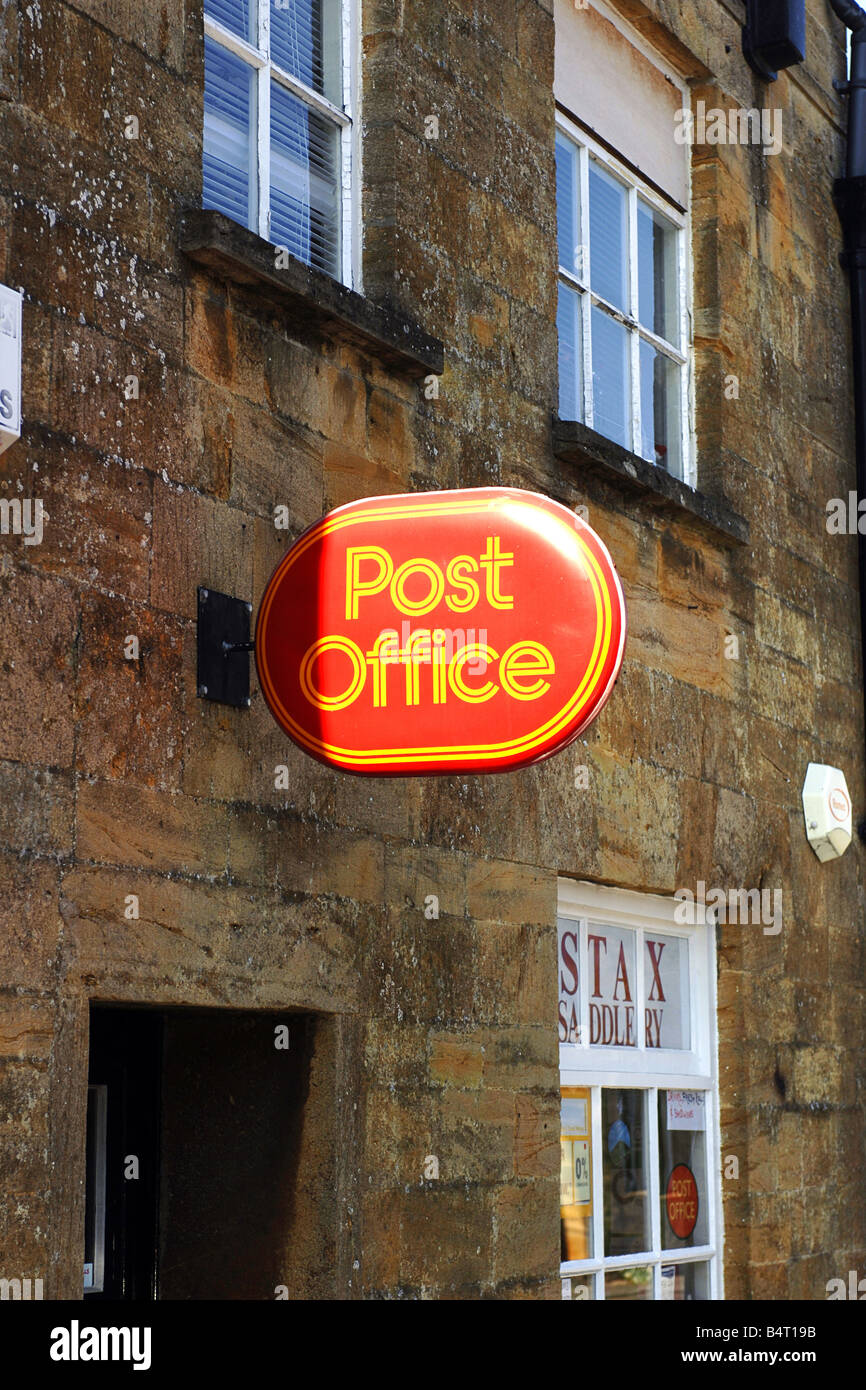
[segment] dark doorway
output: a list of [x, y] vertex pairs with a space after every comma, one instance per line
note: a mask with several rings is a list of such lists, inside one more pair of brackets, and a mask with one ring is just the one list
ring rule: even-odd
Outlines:
[[84, 1294], [95, 1299], [153, 1299], [158, 1297], [158, 1262], [157, 1257], [159, 1110], [162, 1028], [162, 1015], [143, 1010], [92, 1009], [91, 1013], [87, 1121], [87, 1163]]
[[[160, 1264], [161, 1297], [175, 1299], [273, 1299], [285, 1263], [286, 1245], [293, 1223], [299, 1147], [306, 1094], [306, 1021], [301, 1017], [276, 1019], [272, 1014], [167, 1013], [165, 1027]], [[288, 1048], [275, 1046], [286, 1039], [276, 1031], [288, 1026]]]
[[155, 1010], [92, 1006], [88, 1097], [85, 1296], [108, 1299], [273, 1299], [284, 1283], [295, 1213], [300, 1149], [308, 1085], [311, 1020], [301, 1015], [200, 1010]]

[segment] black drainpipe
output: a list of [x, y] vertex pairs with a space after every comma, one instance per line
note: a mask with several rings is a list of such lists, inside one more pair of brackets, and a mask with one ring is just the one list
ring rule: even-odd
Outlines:
[[[852, 32], [850, 81], [835, 84], [838, 90], [849, 95], [847, 156], [845, 176], [834, 180], [833, 199], [842, 225], [844, 250], [839, 260], [849, 274], [852, 327], [856, 476], [858, 502], [866, 497], [866, 14], [854, 0], [829, 0], [834, 12]], [[866, 538], [858, 526], [858, 543], [861, 643], [863, 671], [864, 716], [866, 712]], [[866, 840], [866, 821], [862, 820], [857, 828], [861, 839]]]

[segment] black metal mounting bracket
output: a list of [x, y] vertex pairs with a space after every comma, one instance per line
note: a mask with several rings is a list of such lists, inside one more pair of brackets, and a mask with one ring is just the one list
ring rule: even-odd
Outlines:
[[742, 32], [742, 45], [745, 59], [754, 72], [765, 81], [773, 82], [777, 81], [778, 71], [804, 62], [806, 51], [806, 25], [805, 0], [746, 0], [746, 23]]
[[763, 61], [758, 52], [754, 47], [751, 33], [747, 25], [743, 30], [743, 39], [742, 44], [743, 54], [749, 66], [759, 77], [768, 82], [775, 82], [778, 77], [778, 72]]
[[201, 698], [239, 708], [247, 708], [250, 704], [250, 669], [249, 655], [256, 645], [250, 639], [250, 623], [252, 608], [250, 603], [210, 589], [198, 587], [197, 662], [197, 694]]

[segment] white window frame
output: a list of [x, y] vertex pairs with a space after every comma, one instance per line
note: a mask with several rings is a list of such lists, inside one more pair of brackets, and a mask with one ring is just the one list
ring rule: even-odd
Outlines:
[[342, 104], [338, 106], [270, 59], [270, 0], [251, 0], [255, 7], [256, 44], [251, 44], [208, 15], [204, 15], [204, 34], [255, 70], [255, 98], [253, 103], [250, 166], [255, 170], [257, 206], [255, 231], [265, 239], [270, 241], [270, 122], [271, 80], [275, 81], [317, 113], [338, 127], [340, 142], [340, 229], [341, 233], [340, 280], [350, 287], [360, 288], [360, 202], [357, 192], [360, 186], [360, 124], [356, 112], [360, 88], [360, 70], [358, 32], [360, 0], [339, 0], [341, 17]]
[[92, 1204], [92, 1229], [89, 1233], [93, 1243], [90, 1282], [86, 1281], [86, 1266], [84, 1289], [86, 1293], [100, 1293], [104, 1291], [105, 1271], [107, 1126], [108, 1085], [90, 1083], [88, 1087], [88, 1100], [92, 1095], [94, 1102], [93, 1148], [95, 1155], [92, 1170], [88, 1171], [87, 1177], [92, 1180], [91, 1200]]
[[[680, 366], [679, 428], [681, 460], [681, 480], [694, 487], [694, 443], [692, 423], [693, 363], [691, 332], [691, 282], [689, 216], [674, 202], [665, 198], [589, 134], [577, 121], [558, 109], [556, 127], [577, 149], [578, 159], [580, 275], [559, 263], [558, 281], [577, 293], [581, 316], [581, 373], [583, 389], [583, 422], [594, 429], [591, 340], [591, 311], [596, 304], [628, 330], [631, 400], [631, 452], [642, 458], [640, 379], [640, 343], [642, 339]], [[589, 168], [591, 156], [627, 189], [628, 227], [628, 310], [623, 312], [591, 289], [591, 255], [589, 199]], [[661, 214], [676, 228], [679, 348], [660, 337], [639, 322], [637, 259], [638, 197]]]
[[[604, 1273], [613, 1269], [651, 1267], [654, 1300], [661, 1299], [661, 1267], [699, 1262], [708, 1264], [710, 1301], [724, 1298], [722, 1247], [723, 1238], [719, 1118], [715, 924], [699, 903], [690, 909], [691, 923], [685, 926], [676, 921], [677, 900], [560, 878], [558, 888], [558, 918], [580, 923], [578, 968], [581, 981], [590, 978], [585, 927], [592, 922], [636, 931], [637, 998], [643, 998], [643, 962], [642, 935], [646, 930], [689, 939], [689, 1008], [692, 1045], [690, 1052], [646, 1048], [642, 1029], [638, 1027], [636, 1048], [589, 1046], [589, 991], [581, 989], [580, 1042], [560, 1045], [560, 1085], [588, 1088], [591, 1094], [591, 1155], [593, 1257], [559, 1265], [563, 1282], [579, 1275], [592, 1279], [594, 1299], [604, 1299]], [[603, 1173], [598, 1157], [603, 1151], [601, 1092], [604, 1087], [647, 1090], [648, 1149], [647, 1179], [651, 1250], [615, 1257], [603, 1257]], [[706, 1152], [709, 1238], [706, 1245], [663, 1250], [659, 1203], [660, 1182], [657, 1121], [657, 1092], [663, 1089], [706, 1090]]]

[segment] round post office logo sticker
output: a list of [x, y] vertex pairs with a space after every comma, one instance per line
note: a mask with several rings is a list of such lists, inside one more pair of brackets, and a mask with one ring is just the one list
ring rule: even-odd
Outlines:
[[692, 1235], [698, 1219], [699, 1203], [698, 1187], [692, 1171], [684, 1163], [674, 1167], [668, 1179], [666, 1190], [666, 1205], [669, 1224], [675, 1235], [681, 1239], [687, 1239]]

